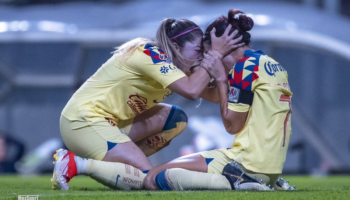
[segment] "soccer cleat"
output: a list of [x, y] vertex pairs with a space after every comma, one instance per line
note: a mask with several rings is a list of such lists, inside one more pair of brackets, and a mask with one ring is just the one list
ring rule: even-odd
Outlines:
[[51, 180], [52, 184], [52, 189], [55, 190], [69, 190], [69, 188], [67, 184], [73, 177], [77, 175], [77, 169], [76, 164], [74, 158], [75, 154], [67, 150], [63, 149], [58, 149], [54, 155], [56, 162], [54, 162], [55, 166], [54, 167], [53, 176]]
[[295, 186], [290, 186], [289, 183], [288, 179], [287, 181], [283, 181], [285, 180], [281, 177], [279, 178], [278, 179], [275, 185], [275, 189], [278, 190], [287, 190], [292, 191], [296, 190], [296, 186], [294, 185]]
[[258, 181], [256, 178], [252, 177], [246, 173], [238, 166], [236, 162], [231, 162], [224, 167], [223, 172], [222, 174], [227, 178], [231, 185], [232, 190], [262, 190], [271, 191], [271, 190], [266, 184], [261, 181]]

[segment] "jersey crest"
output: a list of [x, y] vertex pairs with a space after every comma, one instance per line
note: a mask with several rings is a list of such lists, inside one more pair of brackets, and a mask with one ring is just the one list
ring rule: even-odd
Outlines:
[[167, 58], [164, 52], [160, 49], [150, 44], [146, 44], [143, 51], [146, 55], [150, 56], [154, 64], [160, 63], [162, 62], [166, 62]]

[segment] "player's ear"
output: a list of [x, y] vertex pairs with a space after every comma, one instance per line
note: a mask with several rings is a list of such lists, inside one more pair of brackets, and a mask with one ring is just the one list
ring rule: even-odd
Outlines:
[[179, 45], [177, 43], [173, 43], [174, 46], [176, 50], [179, 50]]

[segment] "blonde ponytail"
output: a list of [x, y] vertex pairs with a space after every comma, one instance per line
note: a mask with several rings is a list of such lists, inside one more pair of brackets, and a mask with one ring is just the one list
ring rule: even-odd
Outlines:
[[175, 58], [176, 60], [177, 51], [173, 43], [167, 34], [169, 31], [168, 29], [172, 27], [170, 26], [176, 21], [175, 19], [167, 18], [168, 19], [164, 19], [161, 24], [157, 31], [156, 38], [158, 44], [160, 49], [162, 49], [169, 60], [174, 61]]
[[116, 47], [116, 49], [113, 53], [114, 55], [118, 55], [120, 60], [123, 61], [124, 61], [131, 56], [138, 47], [148, 43], [156, 46], [156, 41], [146, 38], [137, 38], [125, 43], [118, 47]]

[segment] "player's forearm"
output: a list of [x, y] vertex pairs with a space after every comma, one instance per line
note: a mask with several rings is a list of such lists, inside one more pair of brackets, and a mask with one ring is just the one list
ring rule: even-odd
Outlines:
[[188, 95], [190, 100], [194, 100], [198, 98], [207, 86], [210, 80], [210, 76], [209, 75], [205, 69], [202, 68], [198, 70], [193, 74], [189, 77], [187, 83], [184, 84], [184, 88], [186, 91]]
[[215, 103], [220, 103], [220, 99], [217, 87], [212, 88], [208, 88], [208, 87], [204, 89], [200, 96], [202, 98], [210, 102]]
[[210, 77], [205, 69], [200, 69], [190, 76], [186, 76], [176, 81], [168, 86], [169, 89], [174, 92], [190, 100], [194, 100], [198, 98], [202, 92], [209, 82], [210, 81]]
[[207, 71], [203, 68], [202, 68], [198, 70], [193, 74], [189, 77], [189, 84], [188, 86], [193, 88], [195, 91], [197, 97], [199, 97], [199, 96], [202, 92], [207, 86], [209, 83], [211, 78], [210, 77]]
[[229, 134], [236, 134], [241, 131], [244, 126], [247, 116], [248, 112], [236, 112], [229, 109], [228, 108], [228, 88], [227, 81], [217, 81], [217, 85], [219, 93], [220, 99], [220, 107], [222, 119], [226, 130]]
[[228, 90], [227, 81], [217, 81], [217, 87], [219, 92], [220, 102], [220, 106], [221, 114], [224, 125], [226, 129], [227, 130], [230, 126], [231, 128], [231, 120], [229, 119], [228, 112], [229, 114], [228, 105]]

